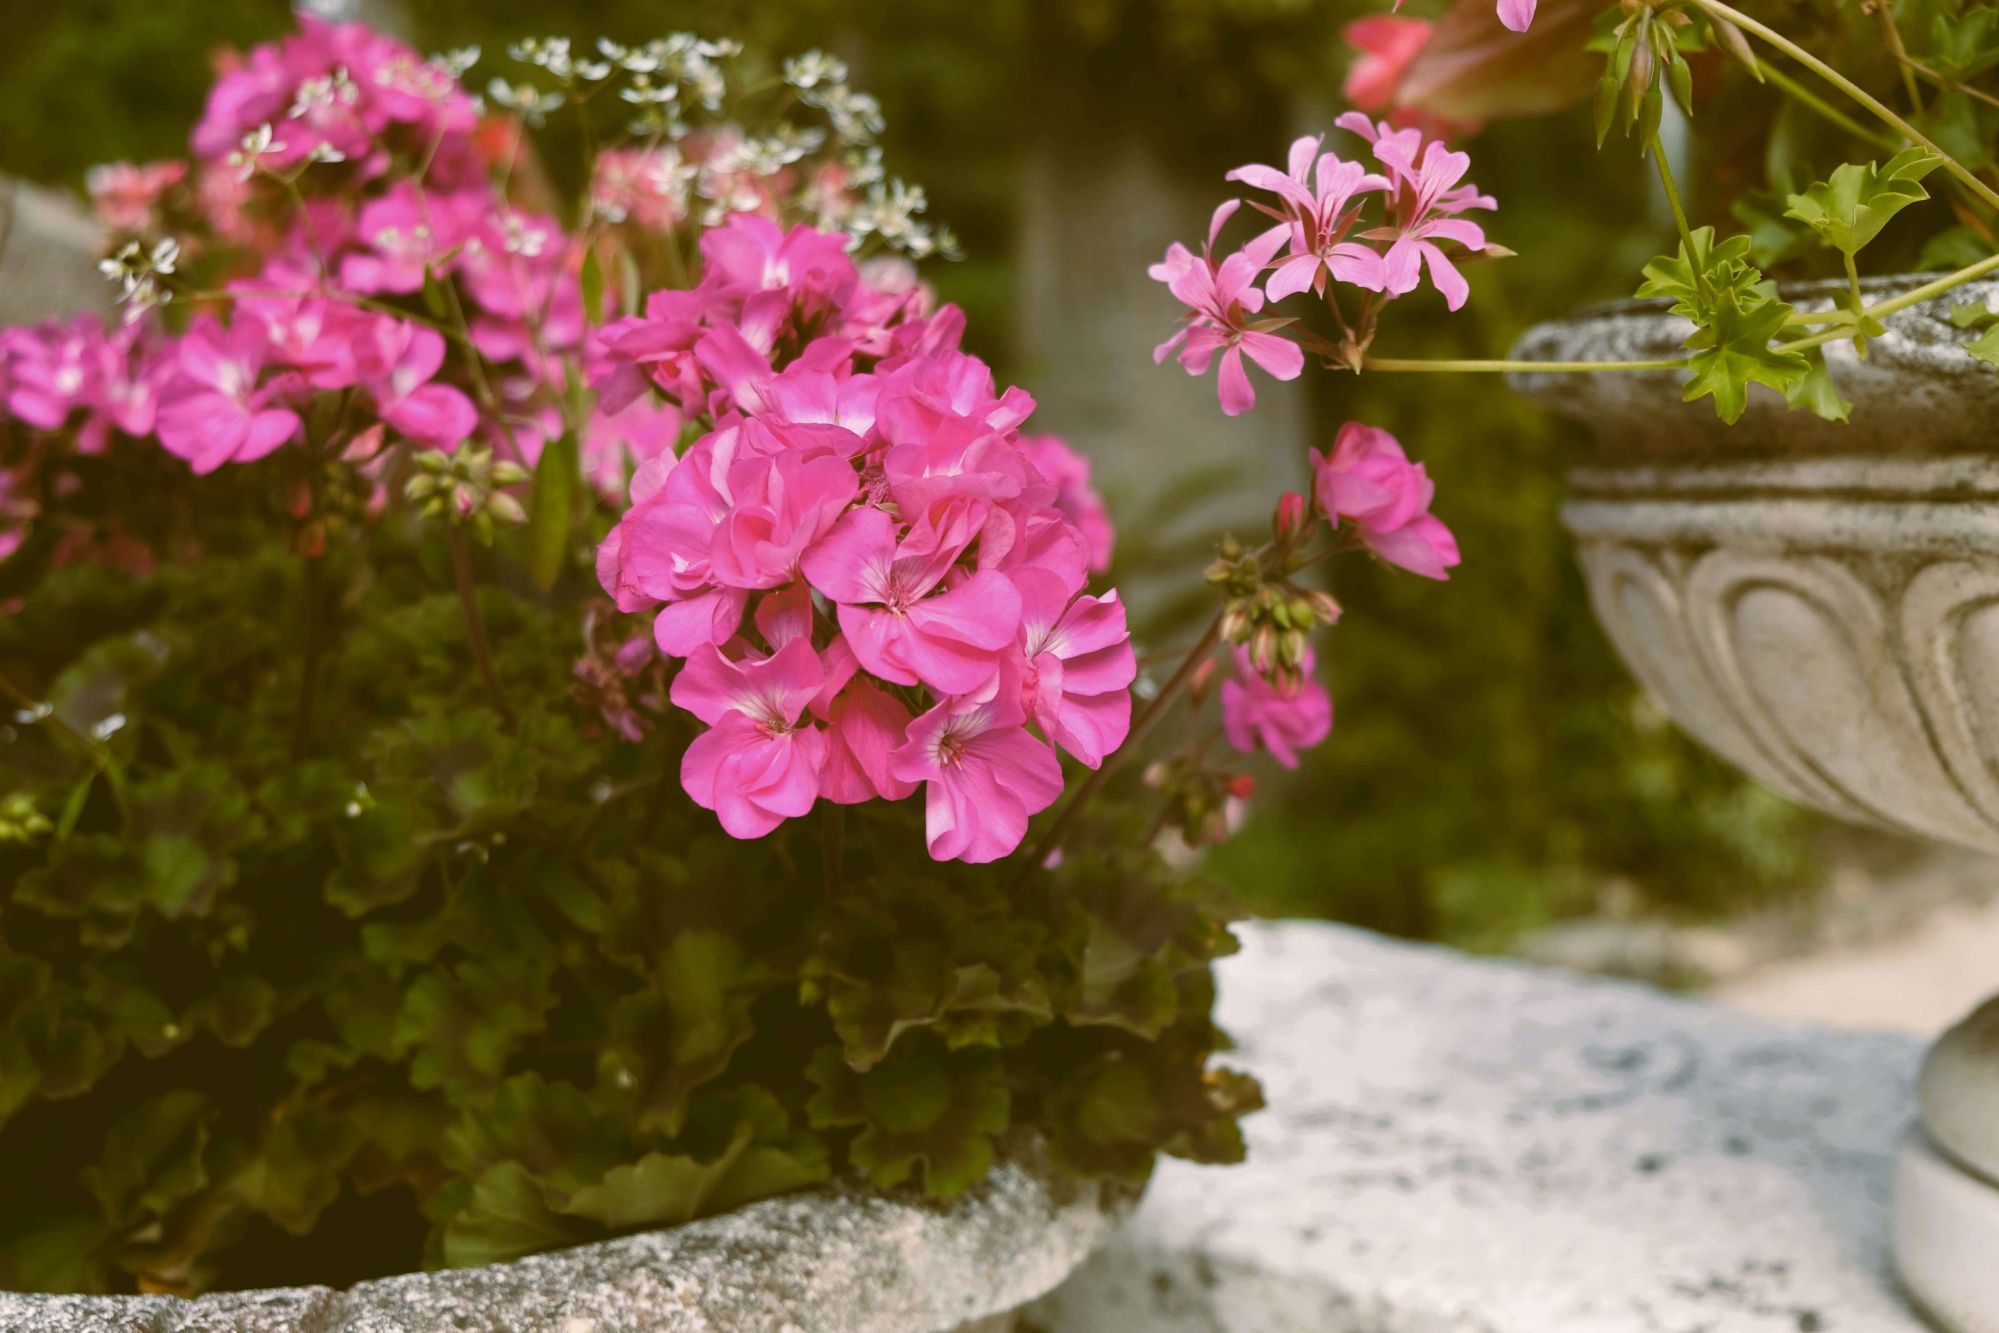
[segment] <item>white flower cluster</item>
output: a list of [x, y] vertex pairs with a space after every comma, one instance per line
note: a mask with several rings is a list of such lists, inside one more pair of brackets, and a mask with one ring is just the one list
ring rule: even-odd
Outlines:
[[112, 255], [99, 262], [99, 270], [106, 278], [119, 286], [119, 302], [127, 307], [127, 319], [136, 319], [145, 311], [169, 301], [172, 295], [158, 279], [175, 274], [181, 250], [176, 239], [169, 237], [159, 241], [149, 249], [137, 240], [127, 243]]

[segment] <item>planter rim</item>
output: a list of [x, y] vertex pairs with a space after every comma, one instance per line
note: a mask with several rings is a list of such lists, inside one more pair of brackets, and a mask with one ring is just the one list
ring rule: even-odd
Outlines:
[[[1846, 426], [1787, 408], [1779, 393], [1752, 385], [1748, 411], [1733, 426], [1719, 422], [1709, 401], [1681, 402], [1682, 371], [1603, 373], [1517, 373], [1507, 377], [1514, 390], [1592, 428], [1609, 455], [1624, 456], [1844, 453], [1930, 454], [1957, 451], [1994, 452], [1992, 425], [1999, 420], [1999, 372], [1972, 359], [1964, 348], [1978, 333], [1951, 325], [1949, 309], [1969, 301], [1999, 309], [1999, 279], [1976, 280], [1891, 315], [1863, 361], [1846, 341], [1826, 345], [1825, 356], [1834, 383], [1853, 405]], [[1522, 361], [1635, 360], [1676, 355], [1691, 325], [1659, 300], [1625, 300], [1585, 306], [1569, 317], [1534, 325], [1517, 340], [1511, 356]], [[1806, 311], [1830, 310], [1846, 284], [1821, 280], [1779, 285], [1780, 293]], [[1866, 278], [1861, 290], [1873, 299], [1892, 297], [1935, 279], [1935, 273]]]
[[1107, 1183], [1057, 1182], [1043, 1150], [1031, 1145], [998, 1164], [974, 1190], [948, 1206], [854, 1186], [833, 1186], [762, 1201], [714, 1218], [486, 1267], [391, 1276], [347, 1288], [301, 1287], [218, 1293], [189, 1300], [165, 1296], [97, 1297], [0, 1293], [0, 1328], [10, 1333], [424, 1333], [445, 1327], [463, 1333], [628, 1333], [710, 1333], [753, 1328], [781, 1328], [798, 1333], [935, 1333], [1016, 1309], [1051, 1290], [1107, 1239], [1137, 1201], [1138, 1189]]

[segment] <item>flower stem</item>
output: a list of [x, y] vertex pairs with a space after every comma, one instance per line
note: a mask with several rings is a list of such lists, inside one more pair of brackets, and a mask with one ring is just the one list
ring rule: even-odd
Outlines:
[[[1999, 269], [1999, 253], [1901, 294], [1867, 307], [1861, 313], [1865, 318], [1879, 319], [1932, 299], [1966, 283]], [[1844, 327], [1832, 331], [1819, 333], [1777, 346], [1778, 351], [1805, 350], [1850, 336]], [[1846, 322], [1846, 312], [1826, 312], [1795, 319], [1796, 323]]]
[[1892, 152], [1900, 143], [1891, 136], [1861, 122], [1826, 101], [1773, 64], [1758, 60], [1757, 71], [1763, 79], [1806, 108], [1852, 136]]
[[1973, 172], [1947, 153], [1893, 110], [1830, 65], [1768, 26], [1718, 0], [1690, 0], [1711, 16], [1722, 18], [1755, 35], [1813, 71], [1914, 144], [1936, 155], [1947, 170], [1989, 206], [1999, 210], [1999, 195]]
[[321, 605], [324, 597], [323, 576], [324, 554], [301, 552], [301, 649], [302, 661], [299, 697], [295, 709], [290, 754], [294, 763], [305, 756], [310, 744], [321, 653]]
[[121, 815], [127, 812], [124, 770], [103, 746], [78, 732], [43, 702], [35, 699], [5, 675], [0, 673], [0, 694], [26, 712], [37, 715], [78, 752], [93, 769], [105, 776]]
[[1704, 300], [1708, 297], [1706, 276], [1697, 257], [1688, 220], [1658, 133], [1654, 130], [1649, 140], [1649, 151], [1653, 159], [1698, 291]]
[[1366, 357], [1362, 364], [1362, 370], [1407, 373], [1560, 373], [1649, 372], [1674, 370], [1686, 367], [1687, 358], [1677, 357], [1619, 361], [1547, 361], [1459, 359], [1415, 359]]
[[489, 639], [479, 605], [472, 573], [469, 549], [462, 524], [452, 522], [447, 525], [454, 578], [467, 625], [469, 642], [476, 665], [493, 704], [509, 734], [518, 728], [517, 717], [505, 698], [493, 664]]
[[1224, 614], [1218, 611], [1203, 635], [1180, 664], [1171, 678], [1134, 718], [1123, 745], [1109, 755], [1067, 801], [1022, 866], [1022, 879], [1046, 861], [1058, 849], [1084, 806], [1102, 788], [1127, 755], [1131, 754], [1189, 683], [1202, 662], [1206, 660], [1220, 640]]

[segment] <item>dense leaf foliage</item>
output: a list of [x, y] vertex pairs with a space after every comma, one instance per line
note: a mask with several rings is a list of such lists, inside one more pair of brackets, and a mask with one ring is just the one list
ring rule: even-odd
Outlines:
[[[7, 788], [0, 844], [0, 1142], [13, 1206], [0, 1221], [0, 1286], [52, 1290], [177, 1290], [478, 1263], [704, 1215], [850, 1173], [944, 1199], [977, 1182], [1012, 1133], [1037, 1132], [1072, 1172], [1139, 1178], [1160, 1149], [1212, 1161], [1240, 1155], [1233, 1117], [1256, 1103], [1252, 1086], [1208, 1072], [1212, 959], [1232, 946], [1212, 900], [1144, 854], [1076, 849], [1055, 873], [929, 863], [909, 804], [832, 809], [755, 843], [731, 840], [672, 781], [690, 729], [665, 727], [637, 746], [613, 738], [571, 681], [584, 576], [573, 568], [546, 594], [531, 580], [525, 532], [494, 549], [482, 598], [499, 674], [522, 709], [511, 731], [483, 698], [439, 542], [403, 520], [335, 535], [312, 587], [301, 558], [259, 535], [247, 481], [146, 469], [128, 459], [99, 471], [83, 458], [61, 537], [46, 528], [6, 569], [13, 612], [0, 621], [0, 674], [53, 710], [23, 709], [0, 734]], [[202, 556], [136, 575], [89, 562], [49, 569], [49, 552], [128, 487], [150, 487], [149, 538], [201, 542]], [[310, 615], [323, 642], [314, 719], [299, 743], [300, 637]], [[1137, 845], [1113, 815], [1096, 831], [1108, 848]]]

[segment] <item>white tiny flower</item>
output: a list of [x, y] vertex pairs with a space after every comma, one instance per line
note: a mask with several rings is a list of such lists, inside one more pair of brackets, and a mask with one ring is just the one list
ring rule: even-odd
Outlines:
[[125, 727], [127, 718], [121, 713], [113, 713], [100, 720], [89, 729], [92, 738], [101, 742], [107, 740]]
[[452, 79], [462, 78], [481, 58], [481, 48], [475, 44], [439, 53], [431, 58], [431, 64]]
[[239, 149], [229, 155], [228, 164], [238, 170], [239, 179], [247, 181], [262, 167], [262, 159], [284, 149], [286, 144], [276, 139], [273, 125], [267, 122], [243, 137]]
[[842, 84], [848, 79], [848, 69], [845, 62], [825, 52], [814, 50], [786, 60], [783, 67], [783, 80], [791, 86], [800, 89], [811, 89], [826, 84]]

